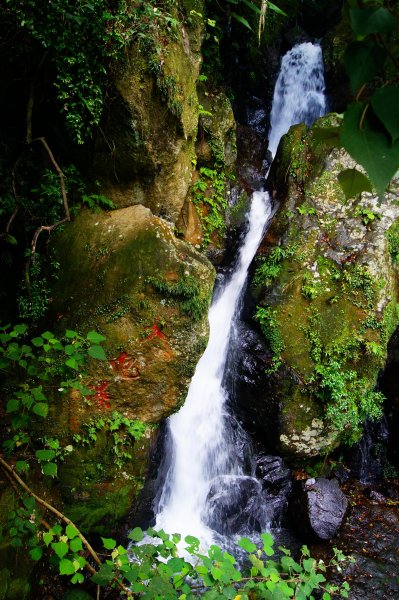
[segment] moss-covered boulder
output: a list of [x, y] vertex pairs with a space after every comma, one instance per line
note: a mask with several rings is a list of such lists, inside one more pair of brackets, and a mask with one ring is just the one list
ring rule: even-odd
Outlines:
[[[205, 347], [208, 333], [207, 315], [214, 279], [214, 270], [208, 260], [197, 252], [188, 244], [175, 238], [172, 227], [165, 221], [152, 215], [149, 209], [139, 205], [106, 213], [95, 214], [87, 212], [80, 217], [58, 237], [56, 247], [63, 275], [54, 291], [53, 308], [58, 318], [58, 327], [76, 329], [83, 332], [95, 329], [106, 336], [105, 346], [109, 361], [106, 365], [93, 361], [89, 383], [95, 392], [95, 401], [110, 410], [116, 410], [130, 418], [139, 419], [148, 423], [156, 423], [176, 410], [183, 400], [197, 361]], [[79, 406], [74, 406], [74, 415], [79, 420]]]
[[57, 392], [41, 435], [61, 440], [57, 483], [44, 494], [60, 508], [86, 533], [113, 534], [127, 517], [146, 477], [156, 424], [179, 408], [183, 401], [197, 362], [206, 345], [208, 334], [207, 314], [215, 275], [212, 265], [190, 245], [176, 238], [171, 225], [140, 204], [108, 213], [82, 212], [76, 220], [56, 236], [54, 248], [62, 275], [53, 289], [53, 329], [62, 334], [66, 329], [84, 334], [94, 330], [105, 336], [104, 347], [108, 360], [90, 360], [83, 382], [90, 394], [73, 389], [63, 395]]
[[[196, 15], [202, 12], [202, 2], [196, 1], [184, 2], [171, 17], [173, 31], [152, 40], [151, 47], [139, 41], [130, 48], [127, 64], [115, 79], [115, 95], [104, 118], [103, 133], [96, 141], [94, 172], [101, 180], [104, 192], [119, 208], [139, 203], [149, 207], [154, 213], [175, 221], [180, 213], [190, 182], [193, 168], [194, 148], [198, 122], [198, 104], [196, 84], [201, 62], [200, 50], [203, 32], [202, 18]], [[190, 16], [191, 9], [197, 10], [195, 14]]]
[[[274, 196], [280, 196], [281, 203], [276, 217], [264, 240], [263, 257], [258, 259], [253, 285], [258, 302], [256, 317], [272, 351], [272, 359], [268, 366], [277, 387], [283, 385], [286, 392], [280, 399], [279, 438], [282, 452], [302, 457], [311, 456], [327, 452], [344, 440], [351, 442], [359, 438], [364, 420], [379, 417], [382, 397], [375, 389], [379, 372], [385, 363], [388, 342], [399, 321], [398, 258], [399, 181], [395, 182], [381, 203], [375, 195], [367, 193], [347, 201], [336, 179], [342, 169], [357, 166], [344, 151], [321, 145], [314, 134], [301, 125], [292, 128], [282, 141], [271, 175]], [[317, 125], [329, 123], [331, 118], [327, 117]]]

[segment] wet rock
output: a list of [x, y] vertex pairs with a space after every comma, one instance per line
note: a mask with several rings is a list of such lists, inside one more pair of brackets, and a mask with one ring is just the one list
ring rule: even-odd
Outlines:
[[245, 476], [226, 476], [218, 479], [213, 483], [208, 494], [207, 501], [206, 513], [203, 517], [208, 526], [223, 535], [236, 534], [242, 534], [253, 531], [261, 532], [265, 530], [269, 520], [269, 516], [261, 483], [253, 477]]
[[374, 501], [375, 502], [382, 504], [382, 503], [386, 503], [387, 500], [384, 495], [379, 492], [375, 490], [371, 490], [370, 493], [370, 499]]
[[399, 582], [398, 578], [399, 562], [399, 516], [397, 506], [398, 491], [397, 482], [390, 485], [393, 496], [385, 495], [389, 503], [381, 504], [370, 498], [365, 497], [363, 487], [358, 484], [353, 484], [348, 488], [351, 498], [351, 510], [340, 531], [338, 538], [334, 540], [333, 545], [343, 550], [344, 554], [353, 556], [354, 562], [343, 568], [341, 572], [335, 574], [333, 583], [341, 583], [345, 580], [350, 581], [350, 600], [391, 600], [399, 598]]
[[380, 482], [384, 476], [384, 472], [387, 462], [387, 444], [389, 436], [387, 422], [385, 418], [378, 421], [366, 421], [362, 438], [354, 447], [346, 450], [345, 455], [351, 471], [352, 476], [358, 479], [361, 483], [366, 484]]
[[283, 459], [277, 456], [263, 455], [257, 459], [256, 475], [263, 485], [263, 488], [267, 497], [267, 501], [268, 507], [271, 511], [273, 524], [279, 525], [281, 521], [288, 504], [288, 498], [292, 488], [291, 471], [285, 465]]
[[298, 482], [294, 487], [293, 496], [290, 508], [293, 519], [293, 524], [298, 531], [308, 539], [314, 539], [327, 540], [337, 535], [338, 531], [342, 524], [347, 510], [348, 502], [336, 479], [329, 480], [324, 478], [313, 478], [305, 481]]

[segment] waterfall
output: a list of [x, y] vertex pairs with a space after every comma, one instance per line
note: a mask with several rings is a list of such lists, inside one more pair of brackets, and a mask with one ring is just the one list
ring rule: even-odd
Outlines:
[[271, 128], [269, 138], [269, 149], [274, 157], [281, 137], [288, 131], [291, 126], [302, 122], [309, 126], [318, 118], [325, 113], [326, 107], [324, 92], [324, 82], [322, 52], [320, 46], [309, 42], [298, 45], [293, 48], [283, 57], [279, 74], [275, 87], [271, 115]]
[[[252, 472], [248, 473], [245, 467], [246, 434], [227, 409], [228, 392], [223, 383], [230, 338], [240, 311], [240, 302], [245, 286], [248, 268], [256, 252], [272, 212], [270, 199], [267, 192], [254, 192], [247, 220], [247, 228], [232, 275], [214, 298], [209, 314], [210, 333], [208, 346], [198, 364], [184, 406], [168, 420], [172, 451], [171, 463], [157, 501], [155, 528], [163, 528], [166, 532], [196, 535], [208, 546], [219, 535], [265, 529], [268, 524], [268, 511], [262, 496], [262, 486]], [[271, 137], [270, 148], [274, 154], [280, 137], [293, 124], [303, 120], [309, 124], [323, 112], [324, 102], [322, 91], [324, 87], [320, 46], [305, 43], [294, 47], [283, 59], [280, 74], [276, 84], [271, 121]], [[237, 523], [237, 514], [241, 517]]]

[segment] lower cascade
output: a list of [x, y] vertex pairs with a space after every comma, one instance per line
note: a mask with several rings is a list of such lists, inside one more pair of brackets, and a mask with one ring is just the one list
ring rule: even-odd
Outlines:
[[[240, 306], [249, 268], [272, 214], [272, 204], [268, 192], [253, 192], [251, 204], [247, 219], [247, 230], [242, 242], [233, 273], [215, 293], [209, 314], [210, 334], [208, 346], [197, 366], [184, 406], [169, 419], [170, 462], [163, 486], [155, 500], [156, 528], [167, 532], [194, 535], [208, 546], [220, 535], [240, 534], [266, 530], [270, 522], [270, 514], [260, 481], [255, 476], [255, 469], [248, 468], [251, 445], [245, 432], [227, 408], [229, 391], [223, 383], [230, 341], [235, 324], [240, 315]], [[304, 42], [296, 46], [283, 57], [281, 69], [276, 85], [271, 116], [271, 128], [269, 148], [274, 156], [281, 136], [294, 124], [301, 122], [311, 123], [325, 112], [323, 66], [320, 46]]]

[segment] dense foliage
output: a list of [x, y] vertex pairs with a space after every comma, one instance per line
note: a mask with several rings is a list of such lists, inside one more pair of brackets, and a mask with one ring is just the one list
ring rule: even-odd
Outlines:
[[[59, 463], [74, 451], [76, 444], [95, 442], [97, 431], [106, 423], [87, 425], [87, 436], [74, 435], [68, 444], [56, 438], [41, 437], [39, 419], [46, 419], [59, 394], [76, 392], [89, 402], [95, 391], [85, 385], [81, 375], [86, 359], [104, 360], [105, 356], [101, 344], [105, 337], [91, 330], [85, 338], [68, 329], [63, 338], [56, 338], [50, 330], [29, 340], [26, 326], [18, 324], [15, 328], [3, 327], [0, 334], [0, 368], [9, 378], [7, 389], [7, 435], [3, 442], [4, 460], [0, 453], [0, 469], [9, 480], [16, 493], [16, 503], [8, 515], [7, 525], [2, 535], [15, 548], [25, 548], [33, 561], [49, 561], [56, 573], [69, 579], [72, 584], [88, 584], [82, 570], [88, 570], [92, 582], [99, 586], [119, 588], [120, 596], [161, 599], [170, 598], [188, 599], [199, 596], [206, 598], [290, 598], [311, 598], [314, 590], [323, 590], [323, 599], [328, 600], [335, 595], [348, 598], [348, 583], [339, 586], [328, 583], [325, 576], [326, 567], [338, 567], [346, 558], [337, 549], [329, 565], [311, 558], [306, 546], [302, 547], [300, 559], [295, 560], [288, 549], [279, 548], [280, 554], [274, 558], [273, 538], [268, 534], [263, 534], [258, 546], [246, 538], [240, 538], [238, 545], [244, 553], [240, 560], [248, 567], [240, 569], [236, 558], [214, 544], [205, 553], [196, 537], [187, 536], [183, 547], [180, 535], [169, 536], [162, 531], [149, 530], [144, 538], [142, 530], [136, 527], [128, 536], [135, 544], [127, 548], [110, 538], [102, 538], [103, 550], [99, 554], [71, 520], [30, 487], [32, 479], [36, 479], [35, 491], [38, 487], [38, 478], [57, 480]], [[127, 448], [145, 432], [143, 424], [114, 413], [108, 420], [109, 431], [114, 440], [116, 462], [133, 458], [130, 453], [120, 451], [122, 430], [130, 440]], [[19, 383], [13, 381], [15, 372], [19, 373]]]

